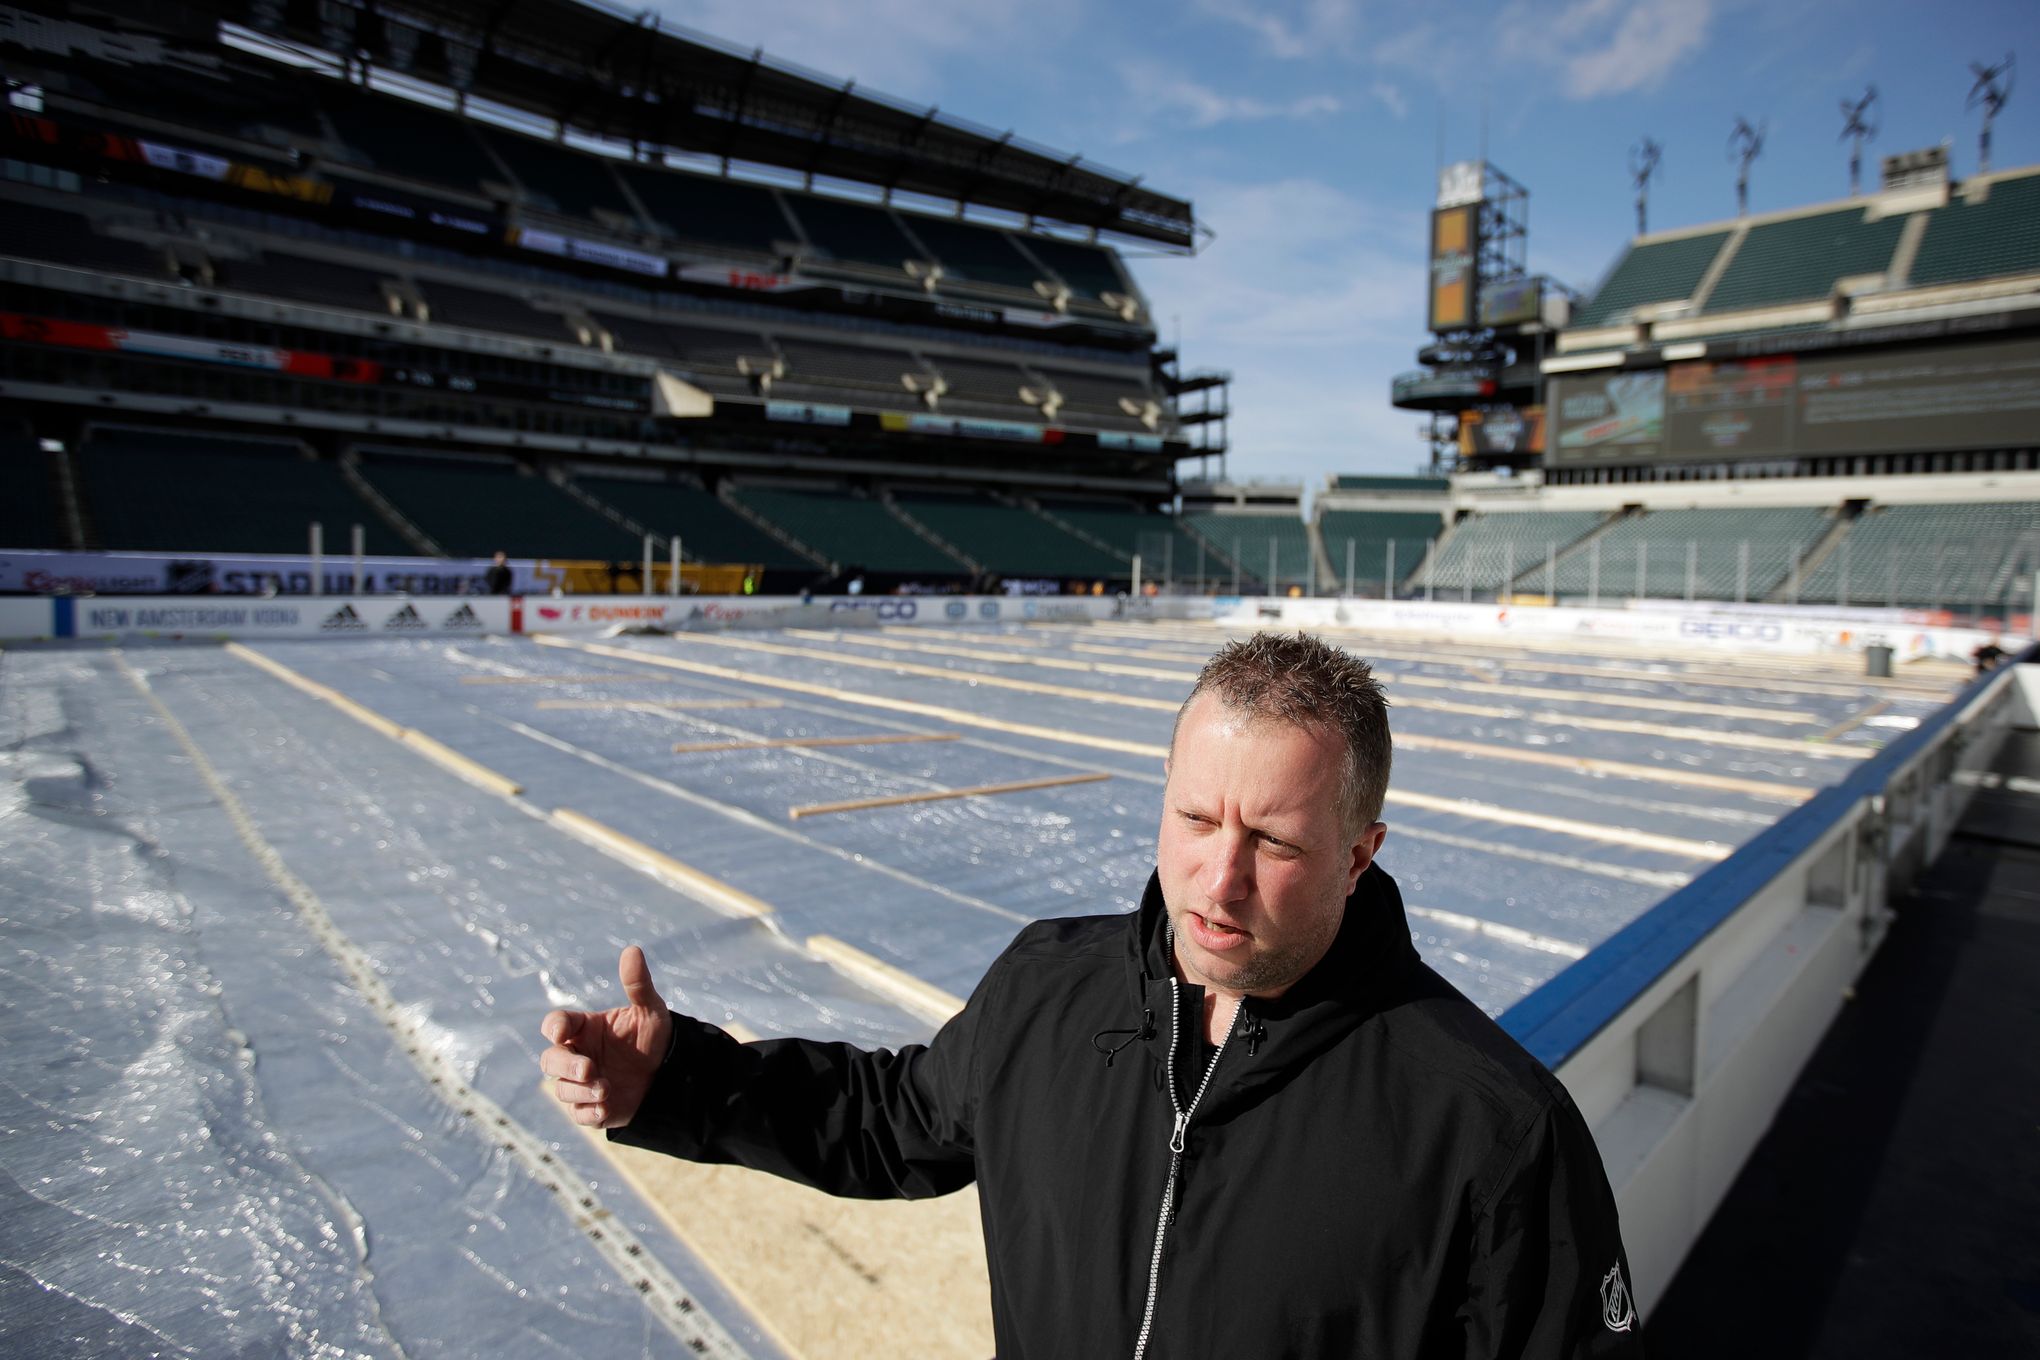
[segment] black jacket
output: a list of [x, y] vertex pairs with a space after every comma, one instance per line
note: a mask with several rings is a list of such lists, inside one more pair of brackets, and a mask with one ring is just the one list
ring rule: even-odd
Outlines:
[[[1160, 1251], [1149, 1358], [1637, 1356], [1642, 1353], [1613, 1200], [1589, 1130], [1558, 1081], [1416, 956], [1394, 882], [1376, 866], [1362, 875], [1328, 957], [1280, 999], [1246, 1001], [1185, 1131], [1173, 1212]], [[979, 1183], [999, 1360], [1132, 1357], [1142, 1325], [1176, 1120], [1166, 1085], [1172, 1031], [1177, 1102], [1189, 1105], [1212, 1055], [1201, 1034], [1201, 988], [1179, 983], [1174, 1007], [1160, 888], [1152, 878], [1137, 914], [1047, 921], [1026, 927], [931, 1044], [885, 1052], [794, 1039], [740, 1045], [714, 1027], [677, 1017], [675, 1048], [632, 1124], [611, 1137], [694, 1160], [745, 1164], [848, 1197], [923, 1197]]]

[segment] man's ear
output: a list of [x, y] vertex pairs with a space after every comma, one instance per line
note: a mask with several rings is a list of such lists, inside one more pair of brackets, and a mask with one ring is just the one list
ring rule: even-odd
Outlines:
[[1348, 867], [1346, 891], [1349, 896], [1359, 878], [1373, 861], [1385, 839], [1387, 828], [1385, 822], [1375, 821], [1365, 828], [1352, 843], [1350, 847], [1351, 858]]

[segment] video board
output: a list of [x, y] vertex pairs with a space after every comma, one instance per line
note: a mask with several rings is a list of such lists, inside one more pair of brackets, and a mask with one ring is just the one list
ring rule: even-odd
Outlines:
[[1459, 416], [1458, 440], [1461, 456], [1469, 458], [1513, 456], [1543, 453], [1545, 408], [1541, 406], [1497, 406], [1462, 411]]
[[1472, 328], [1478, 324], [1476, 310], [1479, 293], [1478, 260], [1479, 203], [1470, 203], [1436, 210], [1432, 214], [1430, 263], [1429, 328], [1435, 332]]
[[1664, 459], [1685, 462], [2007, 447], [2040, 443], [2040, 340], [1839, 354], [1677, 363], [1664, 370], [1610, 370], [1561, 375], [1550, 380], [1546, 402], [1552, 417], [1549, 460], [1553, 466], [1609, 465]]

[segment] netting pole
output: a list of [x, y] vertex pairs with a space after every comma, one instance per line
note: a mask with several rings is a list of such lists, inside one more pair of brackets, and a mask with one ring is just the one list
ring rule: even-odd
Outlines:
[[1206, 591], [1206, 569], [1205, 546], [1201, 537], [1198, 542], [1197, 565], [1197, 592], [1201, 597]]
[[1556, 555], [1555, 542], [1548, 539], [1546, 557], [1546, 593], [1550, 604], [1555, 607], [1559, 602], [1556, 584], [1555, 565]]
[[1697, 540], [1689, 539], [1687, 558], [1686, 587], [1685, 599], [1689, 605], [1695, 602], [1697, 587]]
[[1241, 590], [1241, 542], [1236, 536], [1233, 541], [1233, 552], [1232, 556], [1233, 568], [1232, 596], [1239, 597]]
[[1142, 566], [1142, 558], [1139, 553], [1135, 553], [1132, 558], [1131, 569], [1131, 599], [1140, 599]]
[[1599, 601], [1598, 593], [1601, 561], [1600, 540], [1597, 536], [1590, 545], [1589, 574], [1589, 608], [1598, 607]]
[[1841, 555], [1837, 591], [1837, 606], [1846, 608], [1849, 603], [1851, 552], [1851, 540], [1845, 537], [1839, 546]]
[[1428, 604], [1434, 600], [1434, 586], [1437, 538], [1427, 539], [1425, 563], [1425, 599]]
[[647, 532], [642, 538], [642, 566], [640, 582], [640, 593], [647, 596], [652, 594], [652, 570], [654, 543], [653, 536]]
[[1933, 584], [1930, 603], [1932, 609], [1938, 612], [1941, 607], [1940, 597], [1943, 593], [1942, 589], [1945, 567], [1945, 543], [1937, 543], [1935, 551], [1935, 567], [1932, 577]]
[[1738, 560], [1736, 601], [1739, 605], [1747, 602], [1747, 591], [1749, 568], [1749, 540], [1740, 540], [1738, 547]]
[[1513, 583], [1515, 575], [1513, 552], [1513, 540], [1505, 543], [1505, 567], [1501, 592], [1501, 602], [1506, 603], [1511, 601], [1513, 593]]
[[309, 530], [309, 551], [311, 567], [310, 594], [315, 597], [323, 595], [323, 532], [321, 522], [312, 521]]
[[1164, 539], [1164, 568], [1161, 579], [1163, 591], [1168, 591], [1172, 589], [1174, 584], [1173, 571], [1173, 547], [1175, 539], [1173, 532]]
[[352, 594], [359, 595], [364, 593], [365, 528], [358, 523], [351, 527], [351, 546], [353, 562]]
[[1796, 606], [1799, 600], [1800, 580], [1802, 568], [1802, 543], [1793, 542], [1787, 580], [1788, 590], [1788, 604]]
[[1385, 570], [1383, 586], [1383, 600], [1394, 599], [1395, 573], [1395, 541], [1392, 537], [1385, 543]]
[[683, 557], [681, 537], [676, 533], [669, 537], [671, 560], [669, 582], [669, 596], [676, 598], [680, 595]]
[[1638, 545], [1635, 598], [1640, 601], [1647, 597], [1647, 588], [1648, 542], [1640, 541]]
[[1897, 608], [1896, 569], [1896, 553], [1887, 555], [1887, 608]]
[[1356, 540], [1349, 537], [1346, 558], [1346, 583], [1345, 594], [1347, 598], [1353, 597], [1355, 588], [1355, 566]]
[[1277, 575], [1277, 540], [1271, 536], [1268, 541], [1268, 577], [1269, 593], [1274, 596], [1280, 593]]

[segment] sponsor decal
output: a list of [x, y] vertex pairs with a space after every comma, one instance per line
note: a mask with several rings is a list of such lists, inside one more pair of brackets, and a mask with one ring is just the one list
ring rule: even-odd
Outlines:
[[981, 619], [996, 620], [1000, 615], [1000, 609], [998, 603], [992, 600], [985, 600], [978, 603], [978, 613]]
[[385, 630], [412, 631], [428, 630], [430, 625], [418, 614], [415, 606], [407, 604], [385, 620], [383, 626]]
[[966, 619], [968, 613], [968, 605], [959, 599], [945, 604], [944, 611], [947, 618], [954, 620]]
[[470, 605], [463, 604], [443, 621], [442, 628], [449, 630], [469, 630], [482, 631], [486, 627]]
[[567, 616], [564, 611], [557, 607], [541, 605], [535, 609], [541, 619], [548, 621], [558, 621]]
[[1603, 1323], [1612, 1331], [1629, 1332], [1634, 1326], [1636, 1317], [1630, 1292], [1618, 1261], [1602, 1279], [1600, 1285]]
[[1686, 618], [1680, 620], [1679, 632], [1682, 637], [1701, 638], [1713, 640], [1776, 642], [1782, 639], [1785, 631], [1778, 623]]
[[875, 599], [842, 599], [831, 601], [830, 608], [832, 612], [848, 612], [853, 611], [874, 613], [879, 620], [906, 621], [914, 619], [918, 612], [918, 602], [911, 598], [882, 597]]
[[368, 626], [351, 604], [343, 605], [320, 624], [320, 630], [328, 632], [353, 632], [366, 631]]
[[831, 405], [780, 401], [767, 401], [765, 408], [767, 419], [775, 421], [841, 427], [850, 425], [852, 414], [850, 408]]

